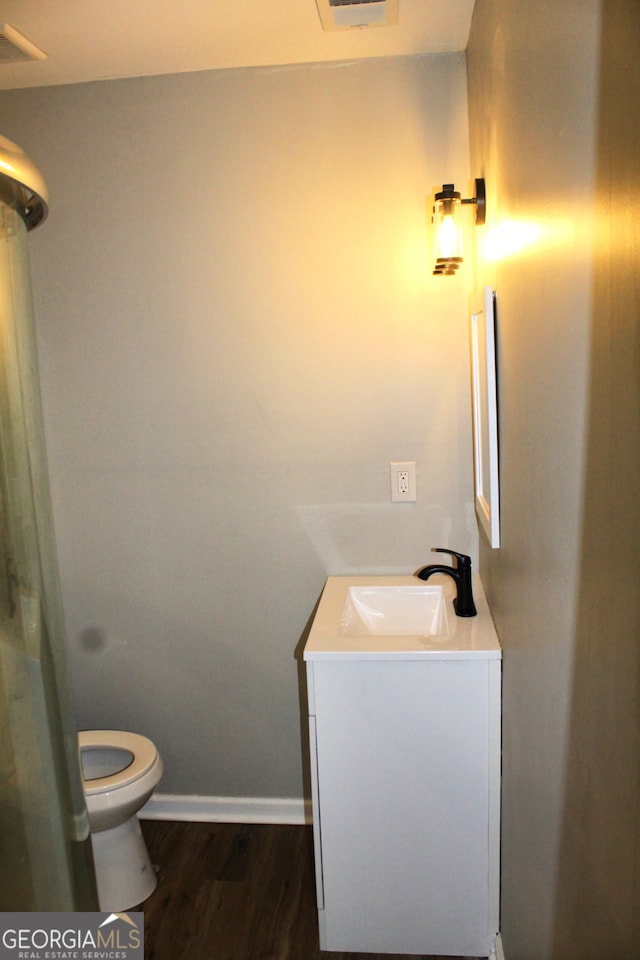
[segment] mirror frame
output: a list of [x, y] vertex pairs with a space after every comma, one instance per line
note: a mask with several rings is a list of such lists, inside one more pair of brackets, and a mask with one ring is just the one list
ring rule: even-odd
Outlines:
[[480, 527], [484, 532], [492, 548], [500, 547], [500, 505], [497, 384], [496, 361], [496, 296], [491, 287], [487, 286], [471, 296], [470, 306], [471, 372], [473, 425], [475, 508]]

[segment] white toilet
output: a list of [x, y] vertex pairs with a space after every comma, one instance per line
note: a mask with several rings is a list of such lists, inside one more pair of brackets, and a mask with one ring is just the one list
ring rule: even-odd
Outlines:
[[154, 890], [157, 880], [142, 836], [137, 813], [153, 793], [163, 773], [162, 760], [154, 744], [144, 736], [116, 730], [91, 730], [78, 733], [83, 783], [91, 832], [100, 911], [113, 913], [122, 912], [142, 903]]

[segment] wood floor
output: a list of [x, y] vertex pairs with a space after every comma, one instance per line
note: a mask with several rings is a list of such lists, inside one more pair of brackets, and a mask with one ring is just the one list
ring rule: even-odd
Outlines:
[[[319, 950], [313, 864], [312, 828], [301, 826], [142, 821], [142, 828], [153, 864], [158, 873], [158, 887], [142, 907], [145, 915], [145, 960], [391, 960], [390, 955], [325, 952]], [[394, 955], [396, 960], [423, 960], [415, 956]]]

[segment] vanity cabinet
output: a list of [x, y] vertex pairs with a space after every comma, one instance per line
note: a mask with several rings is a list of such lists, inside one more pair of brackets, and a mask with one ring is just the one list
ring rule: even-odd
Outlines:
[[497, 640], [486, 650], [437, 649], [428, 653], [404, 650], [394, 657], [387, 651], [354, 650], [331, 656], [311, 642], [306, 650], [315, 856], [321, 950], [487, 957], [498, 933], [500, 764], [500, 654]]

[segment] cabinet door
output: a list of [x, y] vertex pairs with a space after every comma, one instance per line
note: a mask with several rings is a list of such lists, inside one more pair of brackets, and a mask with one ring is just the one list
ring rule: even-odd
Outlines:
[[316, 735], [326, 936], [325, 950], [487, 956], [490, 947], [488, 890], [489, 692], [487, 661], [449, 660], [425, 663], [365, 661], [315, 662]]

